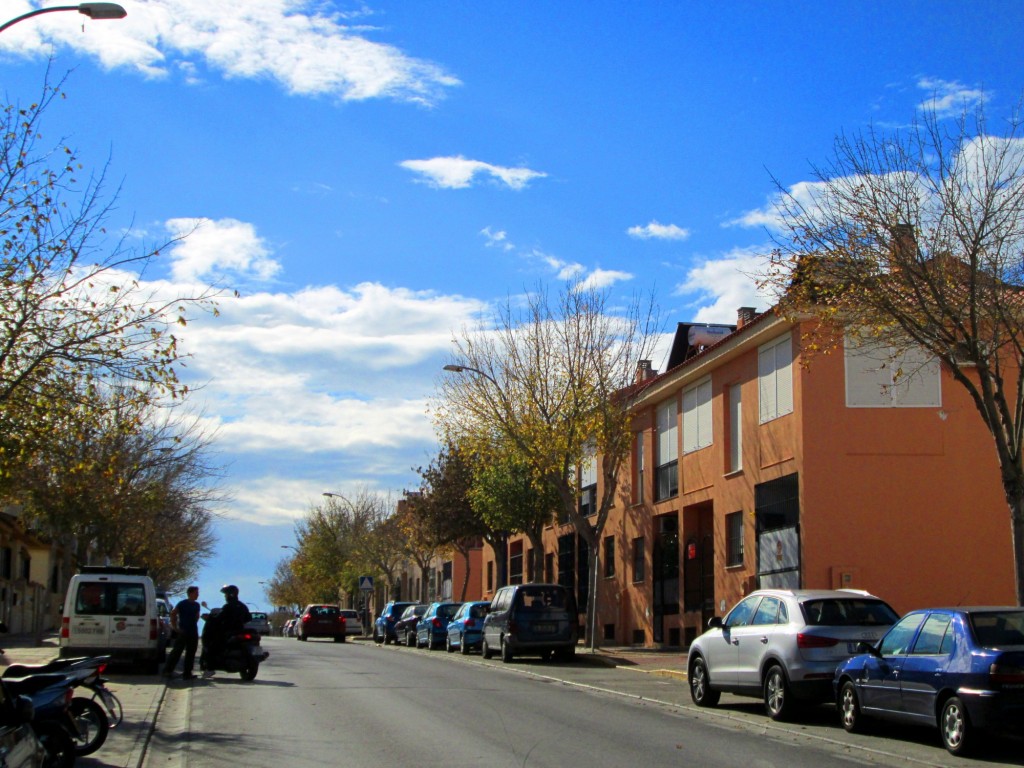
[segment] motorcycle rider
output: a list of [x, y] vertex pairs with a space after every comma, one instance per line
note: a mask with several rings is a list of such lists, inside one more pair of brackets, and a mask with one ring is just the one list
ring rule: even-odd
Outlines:
[[221, 591], [225, 598], [224, 606], [203, 617], [206, 621], [203, 632], [204, 662], [204, 677], [212, 675], [211, 665], [224, 651], [228, 638], [244, 631], [245, 626], [251, 619], [250, 611], [240, 599], [238, 587], [232, 584], [222, 586]]

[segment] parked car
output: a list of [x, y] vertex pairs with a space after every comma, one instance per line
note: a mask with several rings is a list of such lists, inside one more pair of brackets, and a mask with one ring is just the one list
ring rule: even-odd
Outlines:
[[265, 612], [252, 611], [251, 614], [251, 620], [246, 624], [246, 628], [256, 632], [262, 636], [269, 636], [271, 633], [271, 625], [268, 617]]
[[724, 618], [712, 617], [708, 629], [691, 644], [687, 664], [691, 697], [694, 703], [703, 707], [716, 706], [722, 692], [762, 697], [768, 715], [775, 720], [790, 718], [799, 701], [827, 702], [833, 699], [832, 681], [837, 666], [856, 653], [861, 642], [875, 643], [898, 619], [898, 614], [880, 598], [858, 590], [758, 590], [741, 600]]
[[161, 662], [165, 661], [168, 648], [173, 645], [174, 633], [171, 622], [171, 616], [172, 606], [169, 600], [165, 597], [158, 597], [156, 599], [157, 616], [158, 618], [161, 648], [159, 657]]
[[469, 654], [472, 649], [480, 647], [483, 637], [483, 622], [490, 608], [490, 601], [470, 601], [462, 604], [447, 626], [445, 646], [449, 654], [457, 649], [464, 655]]
[[411, 602], [389, 601], [384, 607], [380, 614], [375, 620], [373, 630], [373, 641], [379, 643], [387, 644], [396, 641], [394, 625], [408, 606], [415, 604]]
[[968, 754], [980, 741], [980, 731], [1020, 734], [1024, 709], [1024, 607], [979, 607], [947, 609], [924, 609], [911, 612], [897, 622], [877, 645], [863, 647], [865, 652], [844, 662], [836, 671], [834, 682], [842, 724], [848, 732], [862, 731], [870, 718], [877, 718], [938, 727], [945, 748], [954, 755]]
[[294, 636], [294, 626], [298, 619], [292, 618], [294, 619], [288, 619], [284, 624], [282, 628], [282, 637], [289, 637]]
[[416, 632], [416, 628], [420, 618], [425, 612], [428, 606], [427, 604], [413, 604], [408, 606], [399, 618], [395, 623], [394, 628], [397, 643], [411, 647], [417, 646]]
[[416, 647], [425, 647], [430, 650], [440, 647], [446, 642], [448, 624], [462, 604], [455, 602], [435, 602], [430, 604], [416, 626]]
[[504, 663], [510, 663], [516, 655], [538, 655], [546, 659], [553, 654], [561, 660], [573, 660], [578, 639], [578, 614], [574, 595], [566, 587], [556, 584], [522, 584], [503, 587], [496, 592], [484, 622], [481, 650], [484, 657], [490, 659], [497, 649]]
[[346, 642], [346, 621], [337, 605], [327, 604], [312, 604], [307, 606], [299, 617], [295, 625], [297, 640], [306, 641], [311, 638], [331, 637], [335, 642]]
[[341, 609], [342, 614], [346, 620], [346, 635], [362, 635], [364, 630], [359, 612], [354, 609]]

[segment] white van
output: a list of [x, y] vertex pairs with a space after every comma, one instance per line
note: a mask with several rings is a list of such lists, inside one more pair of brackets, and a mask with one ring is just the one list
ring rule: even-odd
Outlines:
[[70, 580], [63, 612], [59, 639], [61, 656], [109, 655], [116, 661], [139, 663], [150, 673], [158, 672], [165, 650], [165, 640], [161, 635], [154, 582], [143, 568], [107, 566], [86, 566]]

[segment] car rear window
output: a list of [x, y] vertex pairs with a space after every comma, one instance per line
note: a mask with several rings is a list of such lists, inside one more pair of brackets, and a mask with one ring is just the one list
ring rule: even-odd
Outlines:
[[86, 615], [132, 615], [141, 616], [146, 614], [146, 597], [143, 583], [80, 582], [76, 593], [75, 606], [76, 613]]
[[460, 604], [451, 604], [449, 605], [443, 605], [438, 607], [437, 611], [437, 615], [443, 618], [451, 619], [460, 608]]
[[982, 647], [993, 648], [1024, 645], [1024, 611], [994, 611], [988, 612], [970, 613], [970, 619], [971, 625], [978, 642]]
[[358, 619], [358, 612], [354, 610], [348, 609], [344, 609], [340, 612], [348, 619]]
[[485, 617], [489, 612], [489, 604], [485, 604], [483, 605], [475, 605], [470, 607], [469, 614], [471, 618], [480, 619]]
[[518, 602], [527, 611], [534, 610], [567, 609], [567, 594], [565, 590], [549, 587], [524, 587], [518, 591]]
[[826, 599], [809, 600], [802, 604], [807, 624], [813, 626], [886, 626], [894, 624], [899, 618], [895, 611], [883, 601], [858, 598], [824, 598]]
[[266, 613], [258, 612], [251, 612], [251, 619], [254, 621], [264, 621], [268, 619]]
[[339, 615], [339, 610], [337, 607], [329, 606], [317, 606], [309, 608], [308, 612], [310, 616], [321, 618], [326, 617], [335, 617]]

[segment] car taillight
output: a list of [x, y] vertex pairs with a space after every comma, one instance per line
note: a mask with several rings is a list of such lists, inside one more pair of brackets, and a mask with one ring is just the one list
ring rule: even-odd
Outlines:
[[440, 619], [436, 617], [432, 619], [432, 626], [435, 628], [439, 629], [442, 627], [442, 623]]
[[70, 635], [70, 617], [63, 617], [61, 623], [61, 628], [60, 637], [63, 639], [68, 639]]
[[303, 623], [307, 623], [311, 620], [311, 616], [309, 615], [304, 615], [300, 618]]
[[339, 620], [341, 625], [344, 626], [346, 625], [346, 618], [343, 616], [339, 616]]
[[392, 623], [395, 621], [395, 617], [390, 615], [386, 617], [386, 621], [390, 623]]
[[995, 684], [1017, 686], [1024, 685], [1024, 668], [1018, 665], [1009, 663], [1005, 662], [995, 662], [990, 667], [989, 673], [991, 681]]
[[825, 648], [837, 646], [840, 641], [836, 638], [811, 634], [798, 633], [797, 638], [797, 647], [801, 649]]
[[158, 623], [156, 619], [150, 619], [150, 623], [149, 640], [157, 640], [159, 635], [158, 628]]
[[474, 619], [467, 619], [465, 622], [465, 628], [470, 629], [468, 628], [473, 628], [477, 625], [476, 624]]

